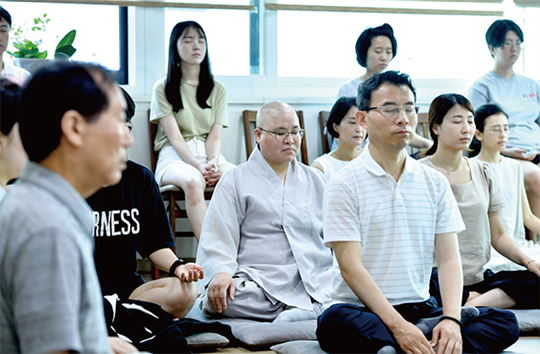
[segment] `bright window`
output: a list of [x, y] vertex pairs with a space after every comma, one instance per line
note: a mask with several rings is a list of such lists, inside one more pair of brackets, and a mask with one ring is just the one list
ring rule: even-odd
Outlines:
[[[34, 35], [35, 40], [41, 38], [43, 42], [39, 50], [48, 50], [48, 58], [53, 58], [56, 46], [62, 37], [74, 28], [77, 32], [73, 45], [77, 50], [73, 56], [73, 60], [96, 62], [112, 70], [120, 70], [119, 27], [119, 6], [66, 4], [14, 2], [6, 2], [2, 4], [12, 16], [13, 27], [10, 42], [14, 41], [13, 30], [19, 26], [26, 28], [33, 26], [34, 18], [43, 17], [45, 13], [50, 20], [44, 33], [40, 36]], [[10, 45], [7, 50], [14, 51], [14, 47]]]
[[199, 23], [205, 31], [207, 37], [208, 49], [213, 75], [250, 75], [250, 12], [243, 10], [197, 10], [175, 9], [167, 8], [165, 11], [165, 36], [166, 52], [165, 57], [168, 58], [168, 49], [170, 34], [173, 28], [178, 22], [191, 20]]
[[355, 45], [356, 41], [361, 32], [368, 27], [375, 27], [387, 22], [393, 27], [398, 45], [397, 54], [388, 69], [405, 71], [415, 78], [453, 78], [457, 79], [475, 77], [488, 70], [493, 64], [485, 43], [484, 35], [487, 28], [497, 18], [484, 16], [413, 15], [393, 14], [371, 14], [359, 13], [278, 11], [278, 76], [315, 77], [359, 77], [365, 70], [356, 62]]

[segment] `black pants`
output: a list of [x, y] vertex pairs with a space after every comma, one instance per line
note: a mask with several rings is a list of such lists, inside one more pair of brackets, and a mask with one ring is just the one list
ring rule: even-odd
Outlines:
[[[536, 275], [528, 271], [502, 271], [495, 273], [488, 269], [484, 274], [484, 281], [464, 287], [462, 302], [464, 305], [469, 296], [469, 292], [474, 291], [480, 293], [485, 293], [492, 289], [499, 288], [517, 302], [513, 309], [540, 309], [540, 278]], [[436, 298], [439, 305], [442, 304], [437, 271], [433, 270], [430, 285], [430, 295]]]
[[[324, 311], [318, 320], [317, 337], [322, 349], [330, 353], [375, 353], [384, 346], [392, 345], [398, 352], [402, 352], [393, 335], [379, 317], [366, 308], [350, 304], [337, 304]], [[519, 328], [514, 314], [510, 311], [479, 307], [480, 315], [467, 322], [462, 330], [463, 348], [464, 353], [499, 353], [517, 341], [519, 334]], [[396, 310], [409, 322], [414, 323], [423, 318], [435, 317], [442, 314], [442, 308], [437, 306], [436, 301], [433, 297], [426, 302], [406, 304], [395, 306]]]

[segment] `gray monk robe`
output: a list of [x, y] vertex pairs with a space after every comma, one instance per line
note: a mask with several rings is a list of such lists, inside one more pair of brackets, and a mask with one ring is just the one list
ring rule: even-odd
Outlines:
[[[223, 175], [213, 195], [203, 225], [196, 262], [204, 268], [205, 276], [199, 283], [202, 292], [216, 273], [225, 272], [233, 276], [237, 287], [235, 301], [228, 300], [228, 307], [247, 306], [249, 309], [230, 313], [224, 312], [224, 316], [262, 318], [258, 316], [250, 316], [249, 311], [265, 312], [268, 304], [258, 303], [262, 297], [262, 302], [268, 302], [272, 311], [277, 307], [291, 306], [307, 310], [313, 310], [312, 300], [321, 303], [330, 292], [333, 277], [331, 272], [332, 258], [330, 251], [323, 245], [322, 200], [326, 180], [321, 173], [294, 160], [290, 163], [284, 184], [266, 161], [257, 147], [246, 162]], [[249, 287], [264, 295], [252, 294], [245, 299], [249, 304], [242, 304], [242, 291], [251, 291]]]

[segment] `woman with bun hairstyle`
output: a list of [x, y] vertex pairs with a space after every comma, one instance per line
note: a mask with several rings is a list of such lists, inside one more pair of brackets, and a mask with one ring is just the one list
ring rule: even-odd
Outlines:
[[333, 151], [319, 157], [313, 161], [312, 166], [323, 172], [328, 180], [338, 171], [349, 162], [359, 156], [362, 151], [360, 147], [366, 136], [366, 132], [357, 122], [355, 115], [358, 110], [354, 97], [341, 97], [336, 102], [332, 108], [329, 115], [326, 126], [327, 132], [336, 139], [339, 138], [339, 142], [337, 148]]
[[[449, 181], [467, 230], [458, 234], [459, 247], [462, 263], [465, 293], [463, 299], [466, 306], [486, 306], [496, 308], [539, 308], [540, 276], [540, 264], [523, 253], [505, 230], [500, 211], [505, 207], [504, 197], [496, 177], [488, 164], [478, 159], [470, 159], [463, 156], [463, 150], [467, 150], [475, 133], [474, 110], [470, 101], [462, 95], [450, 93], [438, 96], [431, 103], [428, 114], [430, 132], [435, 144], [426, 152], [427, 157], [420, 161], [442, 173]], [[486, 266], [490, 259], [491, 246], [504, 256], [527, 269], [522, 271], [502, 271], [495, 273]], [[432, 292], [435, 297], [439, 295]]]
[[372, 28], [368, 28], [362, 32], [357, 41], [355, 46], [356, 52], [356, 58], [359, 65], [366, 69], [364, 74], [357, 78], [352, 79], [341, 86], [338, 93], [338, 97], [356, 97], [358, 93], [358, 88], [361, 83], [370, 78], [373, 74], [382, 72], [387, 69], [388, 65], [397, 54], [397, 43], [392, 27], [386, 23], [380, 26]]
[[[385, 71], [390, 63], [396, 55], [398, 45], [392, 27], [386, 23], [380, 26], [364, 30], [358, 38], [355, 46], [357, 63], [365, 69], [365, 73], [360, 77], [349, 80], [341, 86], [338, 92], [338, 98], [343, 97], [356, 97], [358, 94], [358, 89], [361, 84], [375, 74]], [[410, 144], [411, 146], [419, 148], [427, 148], [431, 146], [431, 140], [427, 139], [415, 134]], [[337, 145], [333, 143], [332, 150], [336, 149]]]
[[182, 189], [186, 197], [186, 206], [189, 222], [198, 241], [202, 225], [207, 208], [204, 198], [204, 190], [206, 186], [213, 186], [218, 182], [222, 174], [235, 166], [226, 161], [221, 152], [221, 139], [222, 129], [228, 125], [227, 108], [227, 95], [226, 88], [212, 77], [205, 32], [198, 23], [193, 21], [179, 22], [173, 29], [170, 38], [167, 76], [157, 81], [153, 89], [150, 121], [159, 125], [153, 148], [160, 153], [155, 172], [156, 179], [161, 186], [172, 184]]

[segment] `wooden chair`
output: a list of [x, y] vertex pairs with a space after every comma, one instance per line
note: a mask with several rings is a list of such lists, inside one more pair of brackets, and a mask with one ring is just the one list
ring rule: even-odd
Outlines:
[[[185, 201], [185, 194], [183, 190], [174, 185], [166, 185], [164, 186], [160, 186], [160, 191], [164, 201], [168, 202], [166, 208], [171, 228], [175, 237], [194, 237], [193, 231], [176, 231], [176, 219], [187, 219], [187, 213], [185, 209], [180, 207], [180, 203]], [[158, 128], [158, 124], [150, 123], [149, 121], [150, 146], [151, 156], [151, 162], [152, 172], [155, 172], [158, 159], [159, 153], [154, 150], [154, 143]], [[205, 201], [211, 199], [215, 187], [207, 187], [204, 192]], [[148, 119], [150, 116], [150, 108], [148, 111]], [[172, 251], [176, 251], [174, 247]]]
[[[253, 131], [256, 126], [256, 117], [257, 111], [244, 110], [242, 113], [242, 118], [244, 129], [244, 133], [246, 153], [246, 161], [252, 153], [254, 146], [254, 141], [252, 138]], [[304, 164], [309, 165], [308, 155], [307, 150], [306, 135], [303, 136], [300, 147], [300, 154], [301, 160]], [[296, 112], [298, 116], [301, 129], [305, 129], [303, 111], [300, 110]]]
[[[416, 129], [416, 133], [421, 136], [428, 139], [431, 139], [429, 132], [429, 128], [428, 115], [427, 113], [418, 113], [418, 120]], [[410, 153], [413, 155], [417, 154], [425, 149], [414, 148], [416, 147], [409, 146]]]
[[417, 134], [418, 134], [425, 138], [430, 139], [431, 139], [429, 132], [429, 130], [428, 113], [418, 113], [418, 121], [416, 130]]
[[333, 137], [327, 133], [326, 129], [326, 125], [328, 117], [330, 113], [329, 111], [320, 111], [319, 114], [319, 124], [321, 141], [322, 149], [322, 154], [330, 153], [331, 149], [331, 145], [333, 142]]

